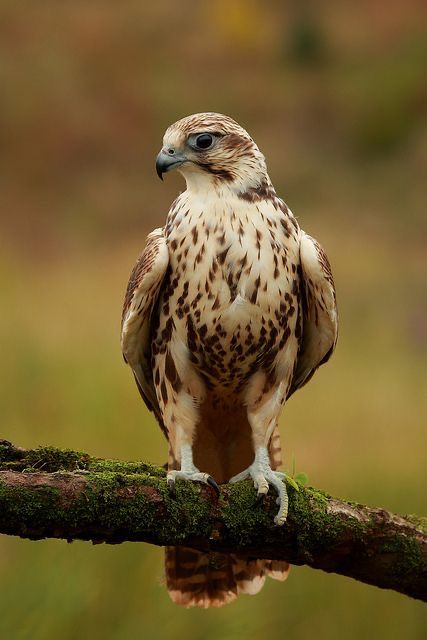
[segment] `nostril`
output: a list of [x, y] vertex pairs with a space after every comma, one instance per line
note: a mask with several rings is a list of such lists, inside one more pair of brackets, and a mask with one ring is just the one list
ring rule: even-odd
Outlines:
[[175, 154], [175, 150], [173, 148], [169, 148], [167, 151], [169, 155], [173, 155]]

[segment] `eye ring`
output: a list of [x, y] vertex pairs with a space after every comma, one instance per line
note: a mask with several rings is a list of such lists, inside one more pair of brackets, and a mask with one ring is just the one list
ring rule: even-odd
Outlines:
[[200, 150], [206, 150], [210, 148], [213, 144], [214, 140], [214, 138], [211, 134], [207, 133], [203, 133], [198, 135], [195, 139], [195, 147]]

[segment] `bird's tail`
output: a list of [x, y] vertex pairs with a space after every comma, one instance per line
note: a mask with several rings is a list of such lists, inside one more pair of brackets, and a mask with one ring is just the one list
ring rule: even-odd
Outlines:
[[[170, 597], [174, 603], [187, 607], [197, 606], [202, 608], [219, 607], [231, 602], [241, 593], [253, 595], [259, 592], [264, 584], [266, 576], [282, 581], [287, 578], [290, 568], [288, 562], [259, 559], [239, 558], [232, 554], [225, 554], [213, 552], [206, 553], [184, 547], [167, 547], [165, 553], [166, 582]], [[277, 426], [270, 439], [269, 448], [271, 466], [274, 470], [281, 465], [281, 451], [279, 430]], [[221, 482], [221, 464], [217, 469], [208, 467], [203, 459], [199, 467], [210, 472]], [[177, 463], [171, 447], [169, 452], [168, 469], [176, 468]], [[230, 470], [232, 475], [240, 471], [241, 467]], [[252, 455], [248, 448], [248, 456]]]
[[187, 607], [198, 607], [202, 608], [219, 607], [231, 602], [241, 593], [253, 595], [259, 592], [263, 585], [266, 575], [278, 580], [285, 580], [289, 571], [289, 564], [281, 561], [242, 559], [230, 554], [224, 554], [211, 552], [207, 553], [201, 552], [184, 547], [167, 547], [165, 559], [166, 569], [166, 581], [169, 594], [174, 603]]

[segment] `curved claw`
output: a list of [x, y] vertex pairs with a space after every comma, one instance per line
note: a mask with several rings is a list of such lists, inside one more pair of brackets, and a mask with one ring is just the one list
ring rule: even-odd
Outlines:
[[265, 497], [266, 495], [267, 494], [258, 492], [256, 500], [257, 505], [263, 505], [265, 502]]
[[213, 477], [209, 475], [206, 481], [208, 485], [214, 489], [218, 497], [220, 494], [220, 489], [217, 483]]
[[190, 471], [176, 470], [170, 470], [167, 475], [167, 482], [171, 495], [175, 497], [176, 493], [176, 479], [178, 478], [189, 481], [207, 484], [216, 492], [218, 497], [220, 494], [220, 489], [214, 478], [208, 474], [200, 472], [196, 469]]

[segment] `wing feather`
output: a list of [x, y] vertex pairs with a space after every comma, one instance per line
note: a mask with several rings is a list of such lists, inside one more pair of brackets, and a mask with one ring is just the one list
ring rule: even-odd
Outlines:
[[308, 382], [318, 368], [328, 360], [332, 354], [336, 344], [338, 331], [338, 318], [335, 287], [330, 264], [325, 252], [319, 243], [313, 238], [302, 232], [300, 246], [300, 256], [302, 271], [303, 320], [302, 325], [302, 342], [297, 361], [294, 375], [288, 396]]
[[147, 237], [146, 246], [137, 261], [131, 273], [125, 296], [122, 316], [121, 339], [121, 345], [124, 358], [133, 371], [138, 388], [147, 406], [155, 415], [166, 436], [166, 430], [162, 418], [158, 403], [154, 385], [151, 363], [151, 333], [150, 329], [151, 319], [169, 263], [169, 253], [163, 229], [159, 228], [150, 233]]

